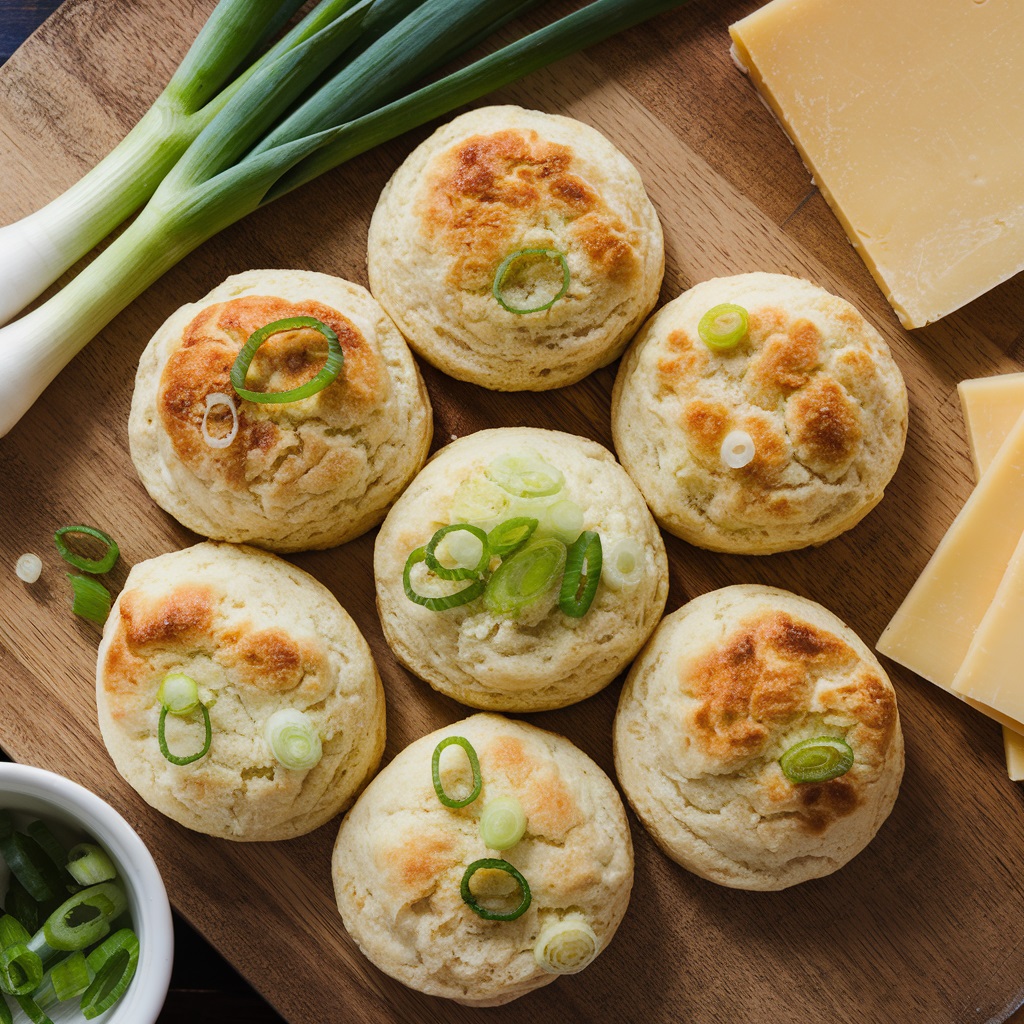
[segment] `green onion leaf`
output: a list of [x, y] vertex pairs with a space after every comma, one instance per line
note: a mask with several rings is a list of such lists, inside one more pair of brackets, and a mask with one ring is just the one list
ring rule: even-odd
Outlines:
[[[557, 250], [540, 248], [518, 250], [508, 255], [498, 267], [493, 280], [492, 293], [497, 302], [508, 312], [521, 315], [544, 311], [550, 308], [567, 293], [570, 283], [570, 271], [565, 254]], [[557, 261], [560, 265], [560, 287], [548, 301], [542, 303], [535, 295], [536, 291], [545, 287], [545, 275], [542, 270], [546, 261]], [[524, 306], [513, 305], [506, 293], [506, 288], [510, 293], [513, 287], [524, 297], [514, 300], [520, 302], [539, 302], [539, 304]]]
[[582, 970], [594, 960], [600, 950], [596, 934], [587, 922], [578, 918], [572, 917], [564, 920], [551, 921], [542, 928], [534, 947], [535, 961], [545, 972], [559, 974], [574, 974]]
[[705, 312], [698, 324], [698, 334], [702, 341], [712, 350], [725, 351], [735, 348], [748, 333], [748, 313], [744, 307], [729, 303], [724, 303], [715, 306]]
[[484, 607], [494, 616], [516, 616], [530, 606], [544, 599], [558, 584], [566, 565], [566, 546], [556, 539], [533, 540], [502, 562], [487, 583], [483, 593]]
[[73, 588], [73, 598], [72, 611], [77, 615], [95, 622], [101, 625], [105, 623], [110, 611], [112, 601], [110, 591], [97, 581], [88, 577], [67, 573]]
[[504, 796], [490, 800], [485, 805], [480, 818], [479, 825], [482, 840], [489, 849], [506, 850], [514, 846], [522, 839], [527, 827], [527, 817], [519, 800], [513, 796]]
[[264, 732], [265, 739], [274, 757], [286, 768], [292, 770], [310, 770], [318, 764], [322, 757], [322, 743], [320, 735], [312, 719], [306, 713], [294, 708], [281, 708], [273, 713], [267, 721]]
[[[311, 316], [298, 316], [273, 322], [253, 332], [237, 356], [230, 372], [231, 384], [240, 397], [251, 402], [280, 404], [295, 402], [311, 397], [324, 389], [334, 381], [340, 373], [344, 362], [344, 355], [336, 332], [326, 324]], [[249, 368], [258, 349], [275, 334], [303, 328], [312, 328], [324, 336], [328, 344], [328, 355], [324, 367], [311, 379], [299, 387], [285, 392], [258, 392], [246, 389], [245, 383]]]
[[[484, 858], [473, 862], [467, 867], [462, 880], [460, 890], [463, 901], [481, 918], [494, 921], [509, 921], [517, 919], [528, 909], [532, 900], [532, 895], [527, 880], [514, 866], [503, 860], [492, 858]], [[490, 910], [481, 905], [478, 897], [472, 892], [471, 881], [474, 875], [481, 870], [503, 871], [512, 877], [518, 885], [522, 895], [519, 904], [510, 911], [504, 912]]]
[[28, 995], [41, 983], [44, 973], [41, 959], [36, 953], [31, 951], [25, 943], [21, 942], [8, 946], [0, 951], [0, 990], [9, 995]]
[[[482, 778], [478, 756], [471, 743], [462, 736], [449, 736], [439, 742], [432, 755], [432, 777], [434, 789], [440, 802], [446, 807], [459, 808], [467, 806], [479, 797], [482, 787]], [[448, 747], [456, 744], [464, 750], [468, 758], [472, 774], [473, 786], [468, 795], [461, 799], [449, 796], [443, 787], [440, 772], [440, 760], [442, 752]]]
[[200, 704], [198, 686], [194, 679], [184, 673], [174, 672], [166, 675], [163, 679], [157, 692], [157, 698], [170, 714], [181, 716], [191, 713]]
[[559, 597], [559, 607], [567, 616], [579, 618], [586, 614], [594, 599], [600, 581], [602, 568], [602, 548], [600, 536], [594, 531], [584, 531], [568, 550]]
[[15, 876], [10, 879], [4, 905], [7, 914], [13, 917], [24, 926], [29, 933], [37, 932], [42, 919], [39, 902], [33, 898]]
[[[477, 579], [486, 572], [490, 559], [487, 534], [480, 528], [464, 523], [456, 523], [443, 527], [436, 531], [424, 549], [424, 559], [427, 566], [435, 575], [446, 580], [460, 580]], [[440, 563], [435, 554], [438, 543], [453, 532], [465, 532], [479, 540], [481, 547], [479, 558], [474, 566], [448, 568]]]
[[852, 749], [843, 739], [836, 737], [818, 737], [802, 741], [789, 748], [780, 758], [779, 762], [783, 772], [789, 780], [796, 783], [817, 782], [827, 781], [845, 774], [854, 764], [854, 754]]
[[557, 469], [536, 455], [529, 453], [501, 455], [484, 470], [487, 477], [511, 494], [523, 498], [543, 497], [558, 493], [564, 487], [564, 475]]
[[77, 951], [53, 966], [49, 972], [53, 990], [57, 999], [63, 1001], [79, 996], [87, 989], [94, 977], [94, 973], [89, 967], [84, 952]]
[[16, 1001], [29, 1018], [32, 1024], [53, 1024], [52, 1020], [30, 995], [20, 995], [15, 997]]
[[425, 547], [420, 547], [411, 552], [406, 562], [403, 573], [403, 585], [407, 598], [431, 611], [442, 611], [463, 605], [479, 597], [484, 593], [485, 583], [483, 579], [477, 579], [453, 594], [435, 597], [428, 597], [420, 594], [412, 587], [411, 574], [415, 565], [425, 561]]
[[184, 766], [199, 760], [207, 754], [210, 749], [212, 740], [212, 724], [207, 706], [200, 702], [198, 706], [203, 717], [205, 734], [202, 747], [196, 752], [190, 755], [182, 756], [173, 755], [170, 751], [167, 743], [165, 731], [166, 727], [166, 720], [169, 710], [165, 705], [161, 707], [158, 724], [158, 741], [161, 753], [171, 763], [178, 766]]
[[530, 517], [515, 517], [504, 522], [495, 527], [487, 536], [487, 549], [489, 553], [502, 559], [506, 559], [526, 543], [538, 527], [540, 520]]
[[116, 868], [107, 853], [98, 845], [91, 843], [82, 843], [72, 847], [67, 856], [67, 870], [78, 883], [84, 886], [90, 886], [115, 879], [117, 875]]
[[66, 863], [66, 854], [62, 845], [44, 821], [35, 820], [26, 825], [26, 833], [35, 840], [59, 870], [63, 870]]
[[14, 877], [21, 883], [33, 899], [41, 902], [57, 898], [64, 890], [60, 871], [36, 841], [30, 837], [18, 832], [14, 832], [0, 841], [0, 853]]
[[90, 953], [87, 959], [88, 966], [95, 971], [95, 977], [82, 997], [81, 1010], [86, 1019], [93, 1019], [112, 1007], [128, 988], [137, 968], [140, 951], [139, 941], [134, 932], [125, 928], [108, 937], [102, 944]]
[[[115, 541], [106, 533], [90, 526], [82, 525], [61, 527], [55, 534], [55, 543], [58, 551], [62, 558], [79, 570], [93, 574], [101, 574], [109, 572], [115, 565], [119, 556], [119, 548]], [[100, 558], [94, 559], [87, 558], [72, 551], [63, 538], [70, 534], [79, 534], [95, 538], [105, 545], [105, 552]]]
[[113, 882], [104, 882], [79, 891], [61, 904], [45, 921], [42, 928], [42, 937], [52, 950], [73, 951], [83, 949], [98, 941], [109, 933], [113, 920], [127, 909], [127, 899], [122, 888]]

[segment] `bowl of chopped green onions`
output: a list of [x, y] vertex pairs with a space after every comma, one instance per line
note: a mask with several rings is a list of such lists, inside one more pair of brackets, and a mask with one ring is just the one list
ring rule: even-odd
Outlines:
[[25, 765], [0, 763], [0, 1016], [0, 1024], [68, 1024], [94, 1019], [104, 1024], [155, 1024], [167, 993], [173, 954], [173, 925], [164, 883], [148, 850], [131, 826], [108, 803], [75, 782], [53, 773]]

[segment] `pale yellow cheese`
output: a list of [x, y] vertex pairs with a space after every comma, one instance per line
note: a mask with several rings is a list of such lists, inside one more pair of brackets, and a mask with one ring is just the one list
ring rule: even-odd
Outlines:
[[[976, 480], [980, 479], [991, 463], [1001, 445], [1024, 410], [1024, 372], [962, 381], [958, 388], [974, 465]], [[1009, 778], [1015, 781], [1024, 781], [1024, 736], [1003, 725], [1004, 750]], [[979, 632], [985, 629], [987, 619], [999, 603], [999, 590], [979, 628]], [[1010, 626], [1015, 631], [1020, 631], [1021, 623]], [[969, 661], [978, 633], [968, 652]], [[959, 674], [954, 680], [954, 689], [957, 685]], [[1006, 574], [1000, 588], [1006, 585]]]
[[879, 640], [877, 650], [948, 691], [996, 592], [1024, 530], [1024, 417], [1020, 417], [988, 469], [943, 538], [929, 562]]
[[966, 380], [957, 385], [969, 442], [976, 481], [981, 478], [1024, 409], [1024, 372]]
[[1024, 169], [1021, 108], [1024, 101], [1024, 4], [1019, 0], [774, 0], [731, 27], [735, 53], [783, 125], [856, 248], [905, 326], [917, 328], [948, 314], [1024, 268]]

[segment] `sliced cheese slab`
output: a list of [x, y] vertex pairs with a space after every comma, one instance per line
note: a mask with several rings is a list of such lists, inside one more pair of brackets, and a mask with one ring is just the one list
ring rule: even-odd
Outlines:
[[[977, 482], [986, 471], [1017, 420], [1024, 411], [1024, 372], [967, 380], [960, 383], [958, 388]], [[1008, 775], [1012, 781], [1024, 781], [1024, 736], [1003, 725], [1004, 750]]]
[[951, 690], [953, 680], [992, 601], [1024, 530], [1024, 417], [1020, 417], [989, 467], [940, 543], [933, 556], [880, 638], [877, 650], [947, 690]]
[[1019, 0], [773, 0], [731, 27], [734, 52], [796, 146], [821, 191], [905, 327], [915, 328], [938, 319], [1024, 269], [1024, 162], [1021, 158], [1021, 97], [1024, 92], [1024, 7]]

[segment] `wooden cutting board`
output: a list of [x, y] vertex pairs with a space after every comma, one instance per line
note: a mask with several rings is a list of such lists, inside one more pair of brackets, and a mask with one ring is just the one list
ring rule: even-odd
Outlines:
[[[126, 425], [136, 361], [149, 336], [179, 304], [195, 300], [228, 275], [252, 267], [295, 267], [330, 272], [365, 284], [365, 232], [379, 190], [426, 129], [364, 156], [223, 233], [184, 261], [112, 323], [64, 373], [0, 447], [0, 744], [15, 758], [62, 772], [96, 790], [136, 825], [163, 871], [173, 903], [293, 1022], [469, 1021], [483, 1014], [408, 991], [373, 968], [349, 939], [334, 908], [328, 862], [338, 822], [286, 843], [237, 845], [192, 834], [149, 809], [115, 772], [99, 738], [92, 693], [98, 629], [73, 617], [51, 532], [65, 522], [96, 522], [122, 541], [121, 584], [130, 564], [196, 541], [148, 500], [129, 462]], [[839, 873], [777, 894], [722, 889], [689, 874], [659, 853], [635, 819], [636, 883], [629, 912], [611, 948], [588, 970], [486, 1015], [488, 1021], [811, 1022], [1000, 1022], [1024, 1000], [1024, 793], [1004, 776], [999, 727], [928, 684], [893, 665], [907, 744], [907, 773], [896, 809], [870, 847]], [[758, 559], [706, 554], [667, 536], [672, 575], [669, 609], [723, 584], [756, 582], [782, 586], [826, 604], [873, 644], [970, 490], [972, 480], [955, 388], [959, 379], [1019, 368], [1024, 279], [1012, 281], [939, 324], [910, 336], [902, 330], [776, 124], [729, 60], [726, 26], [757, 6], [757, 0], [701, 0], [503, 91], [499, 99], [572, 115], [597, 126], [634, 159], [664, 222], [668, 264], [662, 300], [709, 276], [760, 269], [805, 275], [855, 302], [886, 336], [906, 377], [913, 407], [907, 453], [883, 503], [856, 529], [820, 549]], [[155, 96], [213, 5], [213, 0], [69, 0], [0, 72], [0, 220], [14, 219], [67, 186], [120, 138]], [[383, 640], [373, 602], [372, 534], [343, 548], [293, 559], [331, 588], [369, 637], [385, 681], [389, 715], [386, 761], [418, 736], [468, 713], [398, 668]], [[610, 446], [609, 402], [614, 366], [571, 388], [541, 395], [503, 395], [460, 384], [424, 366], [436, 415], [435, 445], [486, 426], [527, 424], [582, 433]], [[611, 730], [619, 683], [582, 704], [529, 720], [570, 737], [611, 773]], [[13, 561], [27, 549], [43, 555], [45, 577], [30, 588], [13, 577]], [[558, 0], [527, 20], [533, 26], [574, 6]]]

